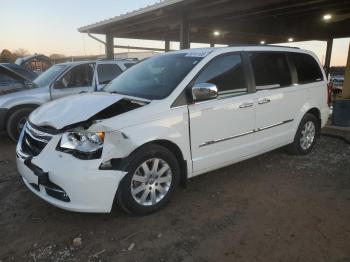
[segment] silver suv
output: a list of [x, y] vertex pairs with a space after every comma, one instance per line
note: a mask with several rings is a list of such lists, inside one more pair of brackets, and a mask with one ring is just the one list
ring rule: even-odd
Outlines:
[[34, 80], [32, 84], [24, 83], [16, 83], [23, 85], [23, 88], [17, 88], [16, 91], [0, 95], [0, 131], [6, 131], [13, 140], [17, 140], [29, 114], [37, 107], [49, 101], [66, 96], [80, 93], [98, 91], [104, 86], [121, 73], [131, 66], [138, 62], [136, 60], [115, 60], [109, 61], [105, 60], [95, 61], [73, 62], [54, 65]]

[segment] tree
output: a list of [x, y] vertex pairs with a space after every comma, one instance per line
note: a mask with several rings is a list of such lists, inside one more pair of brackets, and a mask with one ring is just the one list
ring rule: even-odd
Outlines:
[[0, 55], [0, 62], [3, 63], [14, 63], [16, 59], [16, 56], [13, 54], [7, 49], [3, 49]]
[[24, 57], [30, 55], [29, 51], [23, 48], [20, 48], [16, 50], [12, 53], [18, 57]]

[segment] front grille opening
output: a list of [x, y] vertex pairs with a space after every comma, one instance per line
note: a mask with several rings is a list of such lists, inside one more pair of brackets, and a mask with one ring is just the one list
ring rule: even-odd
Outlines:
[[48, 181], [48, 183], [44, 185], [45, 187], [46, 193], [50, 196], [59, 200], [66, 202], [70, 202], [70, 199], [66, 192], [62, 188], [50, 181]]
[[36, 156], [40, 154], [52, 137], [52, 135], [44, 133], [35, 129], [27, 122], [26, 128], [24, 131], [23, 137], [21, 143], [21, 148], [23, 152], [24, 153], [30, 156]]
[[24, 135], [22, 142], [22, 151], [27, 154], [32, 156], [36, 156], [40, 154], [40, 153], [44, 148], [47, 144], [47, 143], [37, 140], [32, 137], [25, 132]]
[[57, 187], [61, 189], [57, 190], [59, 189], [54, 189], [49, 187], [45, 187], [46, 193], [50, 196], [64, 202], [70, 202], [70, 198], [69, 197], [64, 190], [57, 186]]

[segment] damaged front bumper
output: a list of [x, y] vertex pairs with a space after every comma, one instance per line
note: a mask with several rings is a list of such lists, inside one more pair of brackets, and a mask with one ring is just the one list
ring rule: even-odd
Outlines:
[[47, 144], [38, 155], [32, 157], [23, 152], [22, 147], [25, 131], [23, 131], [19, 140], [17, 147], [17, 168], [22, 177], [24, 182], [29, 189], [38, 196], [51, 204], [63, 209], [80, 212], [92, 212], [103, 213], [110, 212], [112, 208], [115, 195], [121, 180], [126, 173], [122, 171], [114, 170], [100, 170], [102, 159], [84, 160], [79, 159], [67, 153], [57, 151], [56, 147], [62, 135], [53, 135]]

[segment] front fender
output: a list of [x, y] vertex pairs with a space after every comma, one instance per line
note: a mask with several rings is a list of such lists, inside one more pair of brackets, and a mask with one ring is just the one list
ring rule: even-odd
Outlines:
[[[300, 108], [300, 109], [296, 115], [293, 127], [294, 133], [294, 137], [296, 133], [300, 123], [305, 114], [312, 109], [315, 108], [320, 112], [320, 116], [321, 115], [321, 111], [319, 106], [317, 102], [312, 100], [307, 102]], [[321, 122], [322, 124], [322, 121]]]
[[37, 105], [41, 105], [51, 100], [50, 99], [48, 92], [47, 94], [32, 94], [34, 95], [23, 94], [22, 92], [18, 92], [16, 93], [10, 94], [9, 96], [5, 96], [1, 98], [0, 103], [1, 108], [5, 108], [9, 109], [18, 106], [28, 104]]
[[[130, 155], [135, 150], [141, 146], [150, 142], [160, 140], [168, 141], [178, 146], [184, 158], [184, 160], [191, 160], [191, 156], [190, 147], [188, 113], [187, 108], [186, 108], [171, 111], [170, 114], [163, 118], [127, 127], [116, 131], [108, 130], [109, 128], [100, 123], [90, 127], [89, 131], [102, 131], [106, 132], [103, 152], [102, 157], [103, 161], [107, 161], [113, 158], [124, 158]], [[192, 170], [192, 161], [187, 161], [188, 165], [188, 170]]]

